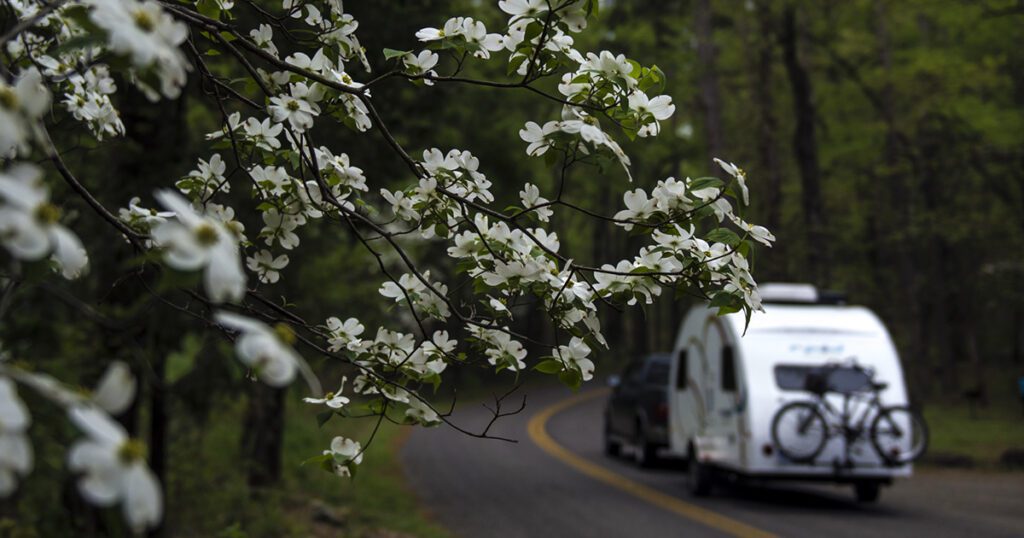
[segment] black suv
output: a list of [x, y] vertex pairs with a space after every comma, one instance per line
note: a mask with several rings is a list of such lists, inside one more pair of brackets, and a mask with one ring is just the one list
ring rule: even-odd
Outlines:
[[669, 353], [655, 353], [632, 361], [621, 376], [611, 376], [608, 381], [613, 391], [608, 401], [604, 416], [604, 449], [606, 454], [616, 456], [620, 454], [623, 445], [632, 445], [635, 460], [639, 466], [648, 466], [656, 461], [658, 449], [668, 446], [667, 426], [668, 414], [667, 398], [670, 357]]

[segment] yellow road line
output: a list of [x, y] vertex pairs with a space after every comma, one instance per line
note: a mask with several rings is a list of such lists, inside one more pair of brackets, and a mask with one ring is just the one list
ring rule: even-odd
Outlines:
[[741, 538], [775, 538], [776, 535], [684, 501], [634, 481], [574, 454], [557, 443], [546, 431], [546, 424], [551, 417], [571, 407], [595, 398], [607, 395], [609, 389], [604, 389], [586, 392], [560, 401], [542, 410], [532, 417], [528, 424], [528, 433], [532, 441], [544, 451], [584, 474], [614, 487], [652, 504], [724, 533]]

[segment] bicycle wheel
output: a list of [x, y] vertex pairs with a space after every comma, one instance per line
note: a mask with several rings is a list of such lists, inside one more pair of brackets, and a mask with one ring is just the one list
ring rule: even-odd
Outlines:
[[784, 406], [776, 413], [772, 423], [772, 437], [775, 445], [781, 454], [794, 462], [805, 463], [813, 461], [823, 449], [828, 437], [827, 423], [814, 402], [792, 402]]
[[872, 422], [870, 429], [871, 442], [879, 456], [889, 465], [900, 465], [912, 462], [921, 456], [926, 451], [928, 440], [928, 434], [927, 427], [921, 415], [905, 406], [883, 407]]

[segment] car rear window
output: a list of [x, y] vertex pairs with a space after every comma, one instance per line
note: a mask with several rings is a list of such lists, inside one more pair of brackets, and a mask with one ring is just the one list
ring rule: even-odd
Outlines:
[[778, 387], [784, 390], [800, 391], [807, 390], [808, 376], [828, 372], [826, 383], [830, 391], [845, 393], [855, 392], [865, 390], [870, 387], [871, 378], [869, 374], [862, 369], [848, 366], [804, 365], [778, 365], [774, 370], [776, 383]]
[[645, 379], [645, 382], [649, 384], [668, 384], [669, 371], [670, 367], [668, 363], [659, 361], [651, 363], [648, 368]]

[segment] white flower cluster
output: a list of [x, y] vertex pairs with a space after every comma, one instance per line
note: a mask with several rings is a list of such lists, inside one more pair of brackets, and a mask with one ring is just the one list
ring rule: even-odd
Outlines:
[[[316, 5], [295, 0], [283, 0], [283, 9], [289, 13], [292, 18], [301, 19], [318, 32], [319, 41], [326, 46], [337, 48], [340, 52], [339, 62], [358, 59], [366, 71], [370, 71], [370, 66], [364, 51], [355, 33], [358, 28], [358, 23], [351, 14], [345, 13], [342, 0], [328, 0], [327, 4], [329, 8], [325, 14]], [[264, 42], [270, 41], [268, 37]]]
[[423, 42], [439, 41], [449, 45], [455, 44], [463, 46], [477, 58], [490, 59], [490, 53], [502, 50], [504, 46], [504, 39], [501, 34], [493, 33], [488, 33], [483, 22], [475, 20], [469, 17], [456, 17], [448, 20], [442, 28], [423, 28], [416, 33], [416, 37]]
[[[343, 352], [364, 372], [355, 378], [352, 390], [359, 395], [384, 397], [390, 406], [404, 406], [406, 418], [424, 425], [434, 425], [441, 422], [440, 417], [417, 396], [402, 387], [411, 382], [440, 383], [440, 376], [451, 361], [459, 359], [453, 354], [459, 342], [449, 337], [448, 331], [441, 330], [435, 331], [430, 338], [417, 344], [414, 335], [379, 328], [373, 340], [359, 338], [366, 329], [356, 318], [349, 318], [343, 323], [339, 318], [331, 317], [326, 320], [325, 328], [331, 352]], [[340, 401], [342, 388], [319, 399], [306, 399], [312, 403], [323, 403], [331, 407], [331, 401]]]
[[146, 448], [140, 441], [130, 438], [122, 426], [110, 417], [125, 411], [135, 398], [136, 382], [125, 363], [112, 362], [92, 393], [69, 389], [49, 375], [27, 372], [0, 362], [0, 499], [14, 493], [19, 478], [24, 478], [33, 468], [33, 453], [31, 444], [26, 434], [31, 421], [27, 407], [17, 394], [15, 380], [37, 391], [40, 395], [65, 408], [69, 419], [85, 435], [69, 448], [67, 458], [68, 468], [79, 476], [78, 489], [87, 501], [99, 507], [121, 505], [125, 520], [132, 531], [138, 533], [159, 523], [163, 515], [163, 498], [159, 483], [145, 462]]
[[397, 282], [389, 281], [383, 283], [379, 290], [381, 295], [398, 303], [408, 300], [417, 311], [424, 313], [433, 318], [443, 321], [451, 315], [446, 298], [448, 291], [447, 286], [442, 283], [430, 281], [430, 270], [423, 272], [422, 277], [410, 274], [403, 274]]
[[187, 38], [188, 30], [185, 24], [174, 19], [155, 0], [85, 0], [85, 4], [92, 8], [89, 15], [91, 21], [108, 34], [106, 46], [111, 52], [129, 58], [136, 71], [135, 83], [154, 101], [161, 95], [171, 98], [177, 97], [185, 83], [189, 66], [179, 47]]
[[436, 148], [424, 151], [421, 165], [426, 174], [415, 188], [392, 192], [382, 188], [380, 192], [385, 201], [389, 203], [396, 217], [405, 221], [417, 221], [422, 236], [427, 239], [436, 236], [448, 238], [452, 230], [463, 218], [461, 202], [493, 202], [494, 198], [490, 190], [492, 184], [479, 169], [479, 160], [468, 151], [454, 149], [445, 154]]

